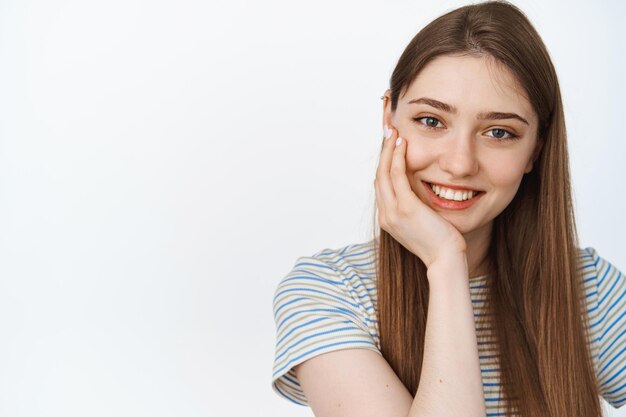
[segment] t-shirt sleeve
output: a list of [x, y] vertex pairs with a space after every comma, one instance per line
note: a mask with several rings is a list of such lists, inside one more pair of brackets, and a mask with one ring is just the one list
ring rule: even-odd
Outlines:
[[369, 349], [380, 353], [376, 340], [375, 315], [370, 303], [366, 301], [367, 293], [363, 293], [363, 288], [355, 288], [354, 277], [345, 276], [337, 267], [328, 264], [314, 257], [300, 257], [290, 272], [280, 281], [275, 291], [273, 301], [273, 311], [276, 328], [276, 341], [272, 380], [272, 388], [279, 395], [297, 404], [305, 406], [309, 405], [294, 371], [293, 367], [315, 356], [337, 350], [356, 348]]
[[598, 347], [596, 359], [596, 369], [601, 396], [615, 408], [619, 408], [626, 403], [626, 277], [612, 264], [598, 255], [594, 248], [584, 248], [588, 256], [583, 268], [595, 271], [595, 278], [597, 293], [597, 305], [591, 309], [596, 311], [595, 318], [591, 324], [595, 334]]

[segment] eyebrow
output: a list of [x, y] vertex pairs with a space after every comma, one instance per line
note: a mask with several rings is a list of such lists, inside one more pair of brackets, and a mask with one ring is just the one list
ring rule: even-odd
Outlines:
[[[528, 125], [530, 124], [527, 120], [515, 113], [493, 112], [482, 112], [477, 115], [477, 120], [492, 120], [515, 119], [519, 120]], [[408, 102], [410, 104], [416, 103], [420, 103], [425, 104], [438, 109], [449, 113], [456, 114], [457, 110], [455, 107], [437, 100], [431, 98], [423, 97], [422, 98], [414, 99]]]

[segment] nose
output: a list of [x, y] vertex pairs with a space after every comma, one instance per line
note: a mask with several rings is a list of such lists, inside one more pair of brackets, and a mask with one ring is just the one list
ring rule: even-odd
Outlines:
[[448, 173], [455, 178], [461, 178], [474, 175], [477, 173], [479, 166], [477, 156], [475, 151], [473, 138], [469, 137], [459, 138], [458, 137], [453, 139], [445, 146], [440, 155], [439, 162], [440, 168]]

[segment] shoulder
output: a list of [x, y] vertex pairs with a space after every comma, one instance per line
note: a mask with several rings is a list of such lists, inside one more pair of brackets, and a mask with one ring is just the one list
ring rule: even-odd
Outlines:
[[[591, 247], [579, 248], [578, 261], [579, 275], [582, 283], [591, 329], [593, 330], [606, 323], [608, 312], [613, 310], [617, 307], [622, 307], [626, 308], [626, 304], [622, 302], [622, 296], [626, 288], [626, 282], [620, 270], [610, 262], [599, 255], [597, 251]], [[601, 335], [597, 335], [599, 340]]]
[[302, 256], [297, 258], [291, 270], [278, 282], [274, 296], [274, 303], [279, 302], [284, 295], [291, 293], [300, 293], [314, 289], [329, 290], [347, 298], [354, 298], [354, 290], [358, 295], [363, 295], [363, 290], [375, 296], [375, 250], [374, 241], [353, 244], [331, 249], [329, 248], [323, 249], [309, 256]]
[[327, 248], [319, 251], [309, 257], [302, 257], [298, 260], [312, 260], [316, 262], [325, 264], [328, 268], [332, 269], [334, 273], [342, 275], [357, 274], [364, 279], [372, 278], [375, 273], [375, 241], [372, 240], [367, 242], [352, 244], [332, 249]]
[[596, 249], [592, 247], [579, 248], [578, 257], [578, 261], [579, 269], [588, 302], [595, 301], [597, 308], [607, 307], [604, 303], [609, 299], [615, 299], [615, 295], [620, 293], [619, 289], [626, 287], [626, 282], [620, 270], [612, 263], [599, 255]]
[[275, 392], [292, 401], [302, 405], [308, 405], [293, 368], [299, 364], [315, 356], [336, 350], [357, 348], [373, 350], [380, 353], [380, 342], [377, 334], [375, 272], [375, 243], [371, 241], [330, 249], [323, 249], [310, 256], [299, 257], [290, 271], [278, 282], [273, 299], [273, 310], [276, 327], [276, 340], [273, 377], [273, 388]]
[[595, 248], [589, 247], [579, 249], [579, 267], [586, 303], [586, 309], [589, 334], [595, 370], [601, 394], [614, 408], [620, 408], [626, 401], [626, 280], [621, 271], [612, 263], [599, 255]]
[[592, 247], [588, 247], [582, 248], [581, 246], [578, 250], [578, 256], [579, 266], [583, 271], [583, 273], [591, 272], [596, 270], [599, 265], [601, 266], [607, 261], [599, 255], [596, 249]]

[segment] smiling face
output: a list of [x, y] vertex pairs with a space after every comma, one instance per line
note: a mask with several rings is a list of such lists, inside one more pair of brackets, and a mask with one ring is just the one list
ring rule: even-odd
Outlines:
[[[510, 70], [490, 57], [460, 56], [438, 56], [425, 66], [404, 95], [400, 97], [395, 112], [391, 112], [390, 100], [386, 100], [383, 119], [385, 123], [396, 128], [399, 135], [407, 140], [406, 168], [411, 187], [421, 200], [456, 227], [465, 236], [467, 243], [489, 240], [493, 219], [504, 210], [514, 197], [524, 174], [531, 171], [537, 144], [537, 117], [523, 90]], [[467, 192], [456, 192], [453, 187], [480, 191], [467, 201], [456, 201], [472, 196]], [[437, 187], [433, 191], [429, 184], [447, 185], [450, 191]]]

